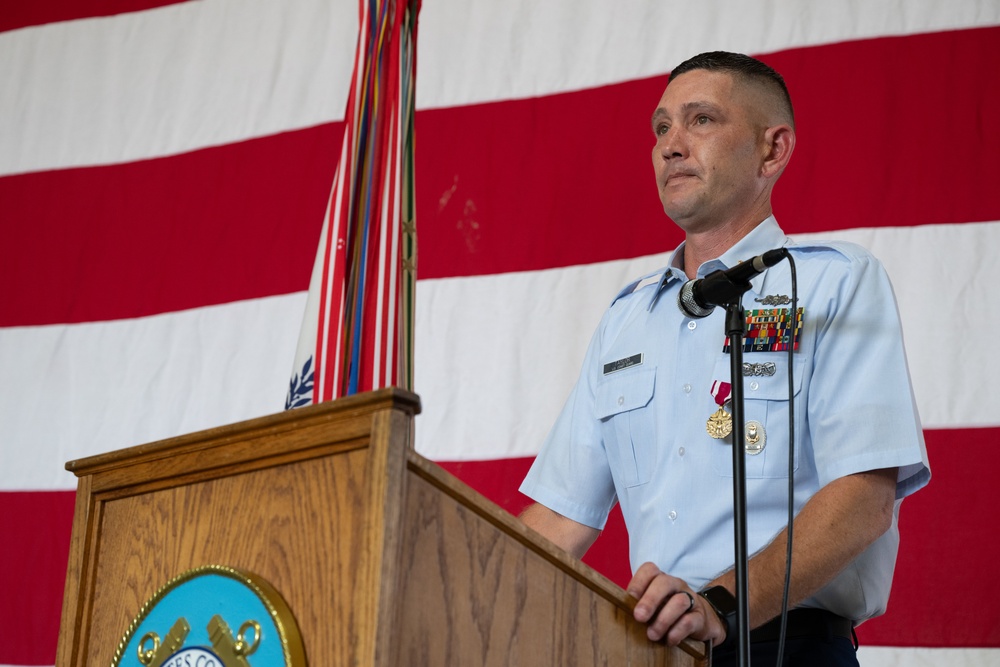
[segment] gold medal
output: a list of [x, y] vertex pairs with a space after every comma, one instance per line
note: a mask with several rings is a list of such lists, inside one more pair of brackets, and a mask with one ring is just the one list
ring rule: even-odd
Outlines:
[[721, 406], [708, 419], [706, 425], [706, 429], [709, 435], [715, 439], [723, 439], [729, 436], [732, 431], [732, 416]]
[[763, 451], [766, 443], [766, 433], [763, 425], [756, 421], [751, 420], [746, 423], [745, 428], [745, 450], [748, 455], [757, 455]]

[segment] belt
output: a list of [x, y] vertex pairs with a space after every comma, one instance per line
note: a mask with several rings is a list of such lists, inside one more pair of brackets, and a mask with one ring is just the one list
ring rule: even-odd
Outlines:
[[[822, 637], [842, 637], [853, 641], [853, 622], [849, 619], [837, 615], [825, 610], [812, 608], [791, 609], [787, 615], [786, 638], [794, 638], [811, 636]], [[750, 632], [750, 643], [759, 642], [776, 641], [780, 639], [781, 620], [779, 616]]]

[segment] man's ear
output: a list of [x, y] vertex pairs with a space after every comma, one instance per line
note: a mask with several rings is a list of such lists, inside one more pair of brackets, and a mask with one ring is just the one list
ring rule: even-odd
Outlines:
[[779, 124], [766, 129], [764, 135], [764, 148], [765, 152], [761, 169], [762, 176], [775, 178], [780, 175], [789, 162], [795, 146], [795, 131], [789, 124]]

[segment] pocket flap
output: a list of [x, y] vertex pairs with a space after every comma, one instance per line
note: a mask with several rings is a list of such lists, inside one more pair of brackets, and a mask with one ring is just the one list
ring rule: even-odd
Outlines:
[[596, 416], [600, 419], [604, 419], [619, 413], [646, 406], [650, 401], [653, 395], [655, 380], [655, 367], [638, 370], [616, 373], [604, 379], [598, 386], [596, 392]]

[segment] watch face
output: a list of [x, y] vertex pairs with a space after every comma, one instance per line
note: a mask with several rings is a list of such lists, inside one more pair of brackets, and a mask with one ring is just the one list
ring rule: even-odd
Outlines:
[[731, 614], [735, 614], [737, 607], [737, 602], [735, 596], [722, 586], [715, 586], [705, 590], [701, 593], [716, 609], [722, 615], [727, 616]]

